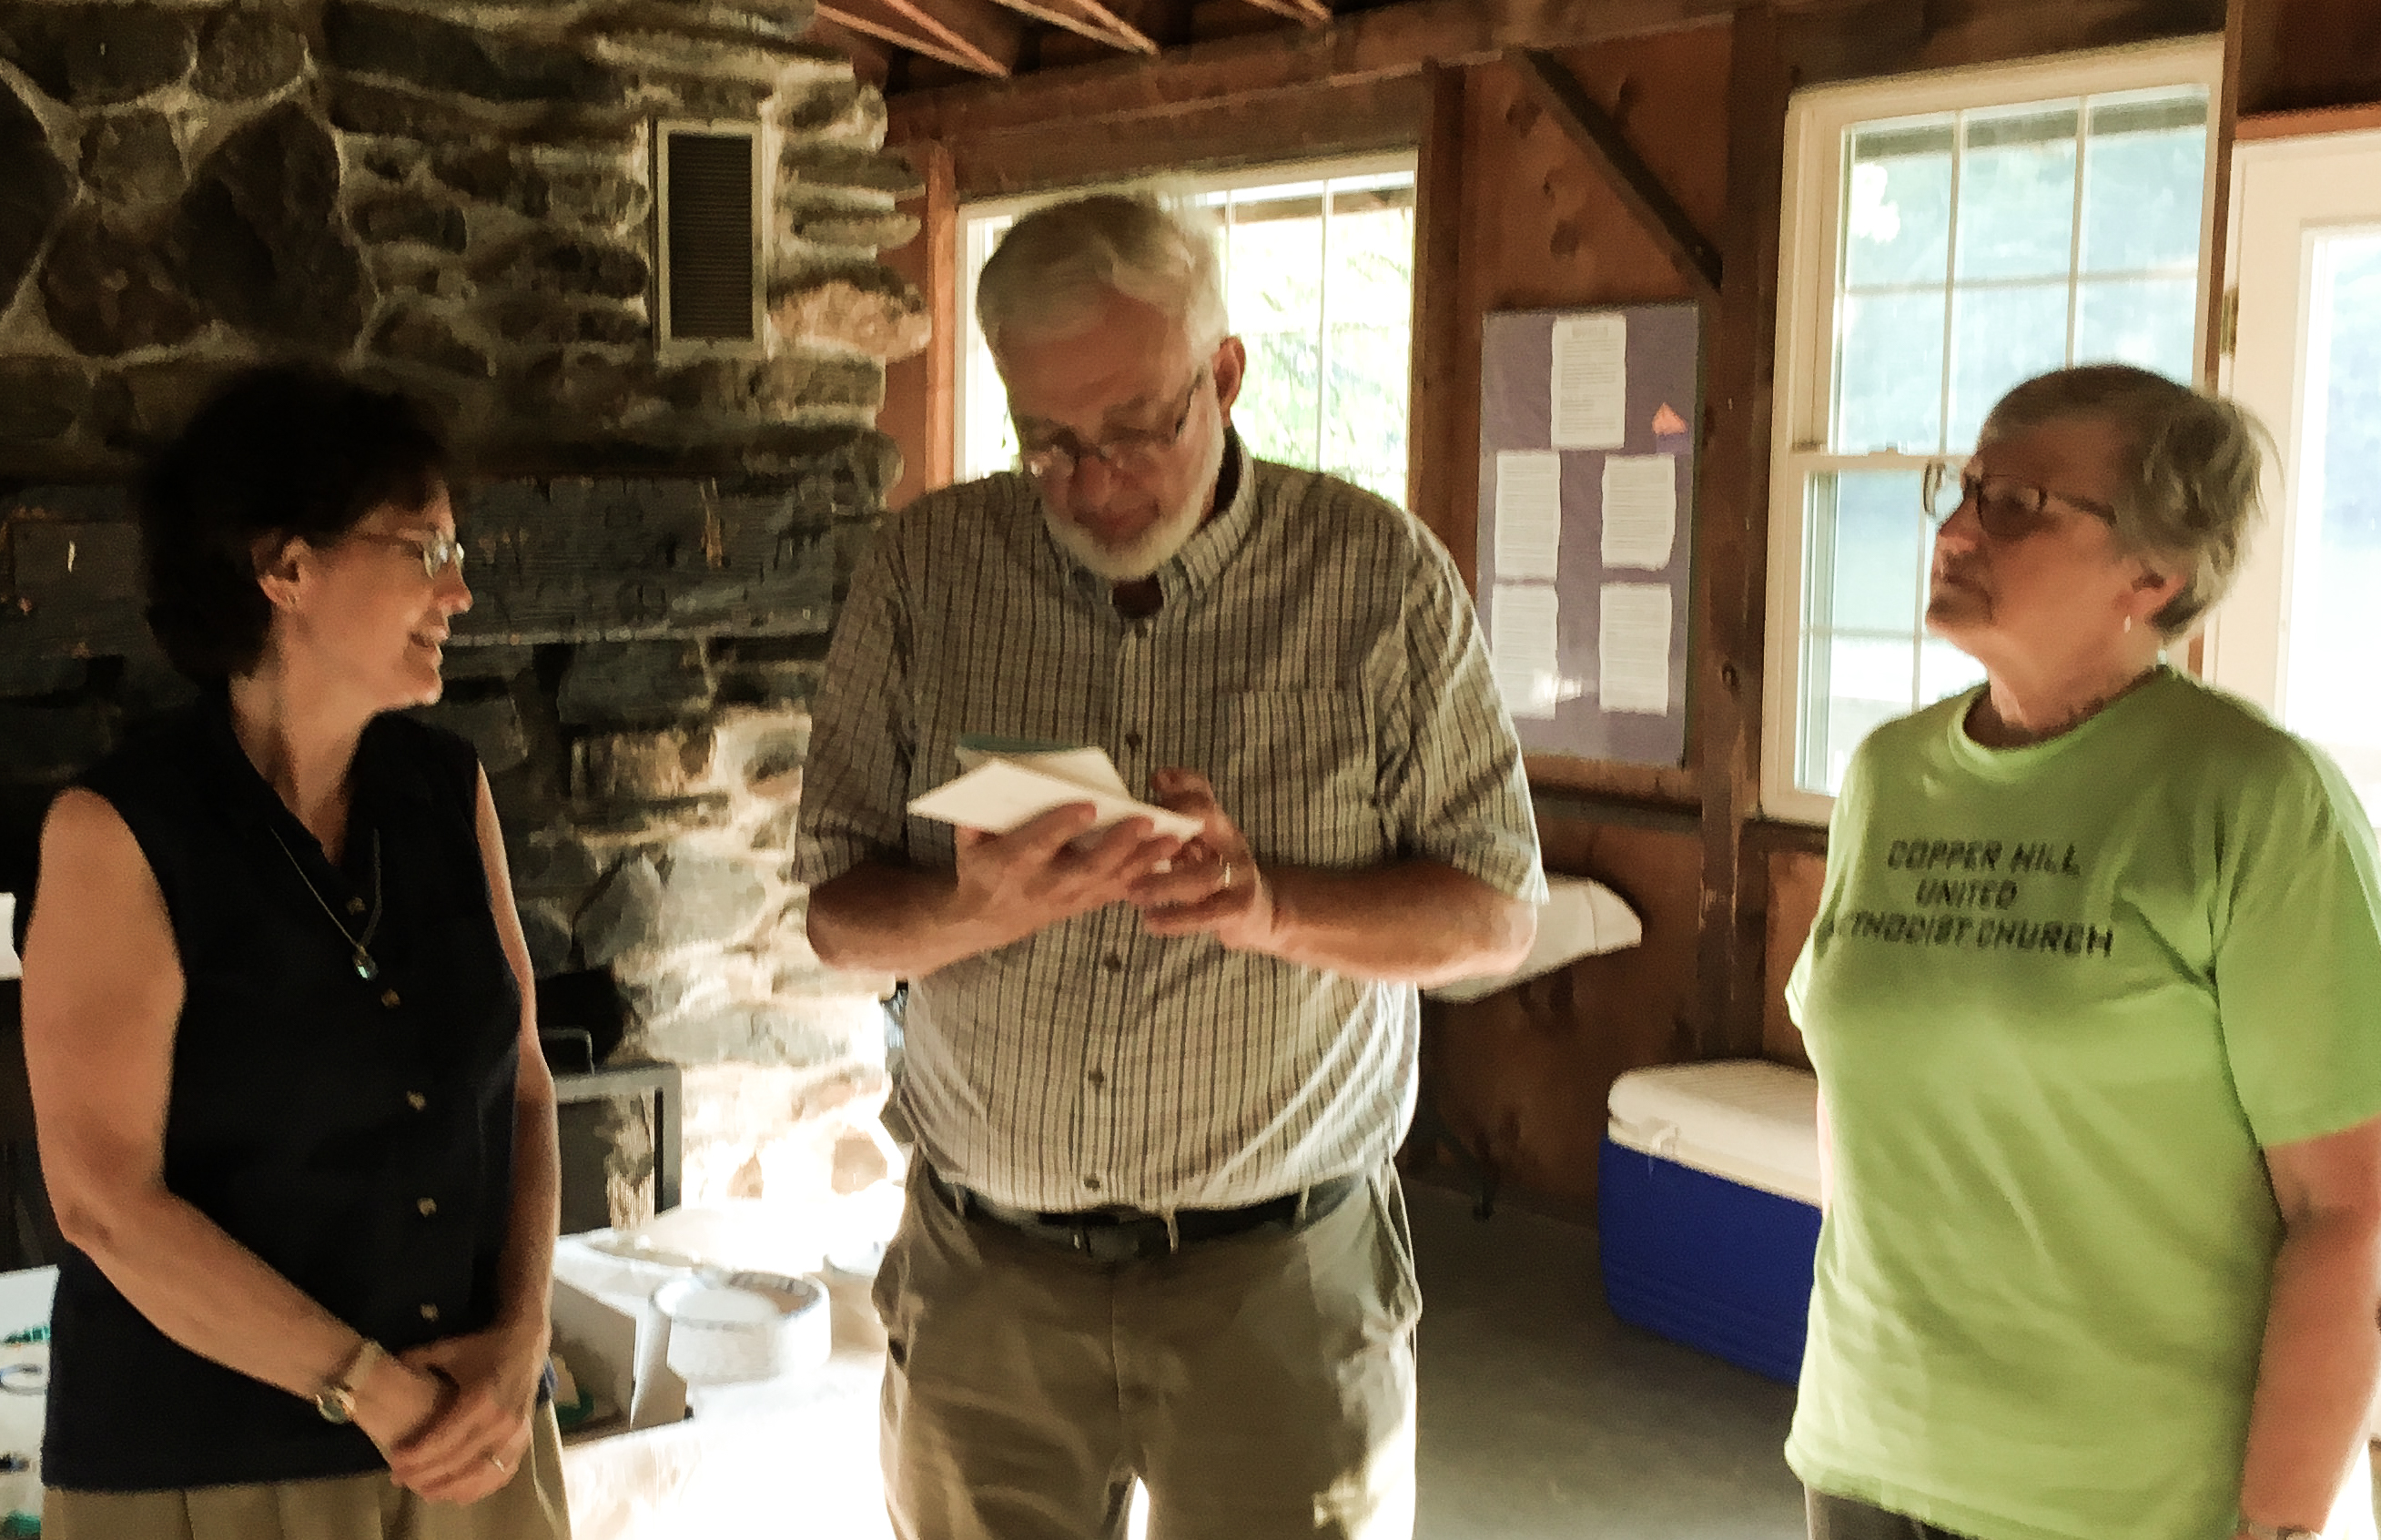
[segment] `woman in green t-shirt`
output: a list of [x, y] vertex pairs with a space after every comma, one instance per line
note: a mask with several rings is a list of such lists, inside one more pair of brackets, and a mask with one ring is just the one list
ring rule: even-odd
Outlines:
[[2140, 370], [2094, 365], [2028, 381], [1996, 405], [1966, 467], [1928, 488], [1936, 533], [1927, 626], [1984, 665], [1986, 684], [1876, 730], [1854, 755], [1836, 809], [1821, 914], [1787, 992], [1820, 1076], [1831, 1187], [1789, 1461], [1808, 1486], [1813, 1540], [1959, 1534], [1983, 1540], [2174, 1540], [2373, 1535], [2365, 1437], [2381, 1347], [2381, 862], [2353, 792], [2323, 753], [2163, 661], [2228, 587], [2256, 507], [2263, 434], [2240, 409]]

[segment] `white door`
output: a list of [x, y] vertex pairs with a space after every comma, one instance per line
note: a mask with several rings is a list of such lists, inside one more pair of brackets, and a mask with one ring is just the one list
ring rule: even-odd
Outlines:
[[2273, 430], [2281, 453], [2267, 481], [2267, 520], [2253, 542], [2238, 590], [2217, 611], [2209, 631], [2205, 663], [2215, 681], [2265, 706], [2288, 727], [2329, 750], [2359, 789], [2369, 815], [2381, 815], [2381, 131], [2243, 143], [2236, 151], [2229, 270], [2237, 286], [2237, 338], [2225, 380], [2229, 392]]

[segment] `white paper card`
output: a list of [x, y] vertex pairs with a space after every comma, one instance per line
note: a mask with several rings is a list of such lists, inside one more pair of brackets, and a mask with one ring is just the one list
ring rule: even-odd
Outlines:
[[[1094, 829], [1102, 829], [1133, 816], [1148, 817], [1156, 832], [1186, 839], [1197, 837], [1204, 827], [1199, 820], [1010, 759], [994, 757], [909, 803], [911, 813], [994, 833], [1005, 833], [1053, 809], [1079, 802], [1090, 802], [1095, 810]], [[1095, 754], [1115, 773], [1103, 750], [1092, 749], [1077, 752]]]
[[1618, 448], [1625, 442], [1627, 320], [1621, 314], [1597, 314], [1557, 318], [1552, 327], [1551, 441], [1556, 448]]
[[1554, 451], [1499, 451], [1496, 457], [1496, 483], [1495, 505], [1496, 576], [1504, 580], [1535, 579], [1552, 582], [1557, 574], [1562, 516], [1560, 494], [1561, 456]]
[[1558, 598], [1552, 587], [1499, 583], [1495, 589], [1491, 618], [1492, 671], [1510, 715], [1516, 718], [1552, 719], [1559, 697]]
[[1666, 715], [1668, 712], [1672, 596], [1667, 585], [1609, 583], [1602, 587], [1599, 631], [1599, 698], [1602, 710]]
[[1676, 457], [1668, 453], [1642, 456], [1611, 455], [1605, 458], [1602, 482], [1602, 561], [1604, 566], [1660, 569], [1669, 566], [1675, 541], [1678, 506]]
[[1130, 793], [1109, 756], [1101, 749], [1091, 747], [1028, 752], [995, 752], [961, 744], [956, 747], [956, 759], [964, 772], [998, 759], [1065, 779], [1092, 791], [1130, 800]]

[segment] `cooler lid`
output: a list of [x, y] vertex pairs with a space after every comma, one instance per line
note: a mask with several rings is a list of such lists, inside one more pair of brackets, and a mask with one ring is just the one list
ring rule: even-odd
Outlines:
[[1609, 1131], [1614, 1143], [1815, 1205], [1820, 1198], [1817, 1137], [1817, 1082], [1812, 1073], [1762, 1060], [1731, 1060], [1634, 1069], [1615, 1080], [1609, 1097]]

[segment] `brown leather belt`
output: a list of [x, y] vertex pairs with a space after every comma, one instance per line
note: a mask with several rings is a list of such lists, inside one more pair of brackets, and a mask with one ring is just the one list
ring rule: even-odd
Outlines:
[[922, 1165], [929, 1189], [961, 1219], [979, 1218], [1019, 1234], [1106, 1263], [1129, 1262], [1167, 1255], [1199, 1243], [1248, 1234], [1271, 1227], [1294, 1234], [1327, 1217], [1359, 1187], [1362, 1178], [1344, 1175], [1260, 1204], [1231, 1209], [1189, 1209], [1164, 1216], [1128, 1209], [1051, 1212], [1028, 1211], [995, 1203]]

